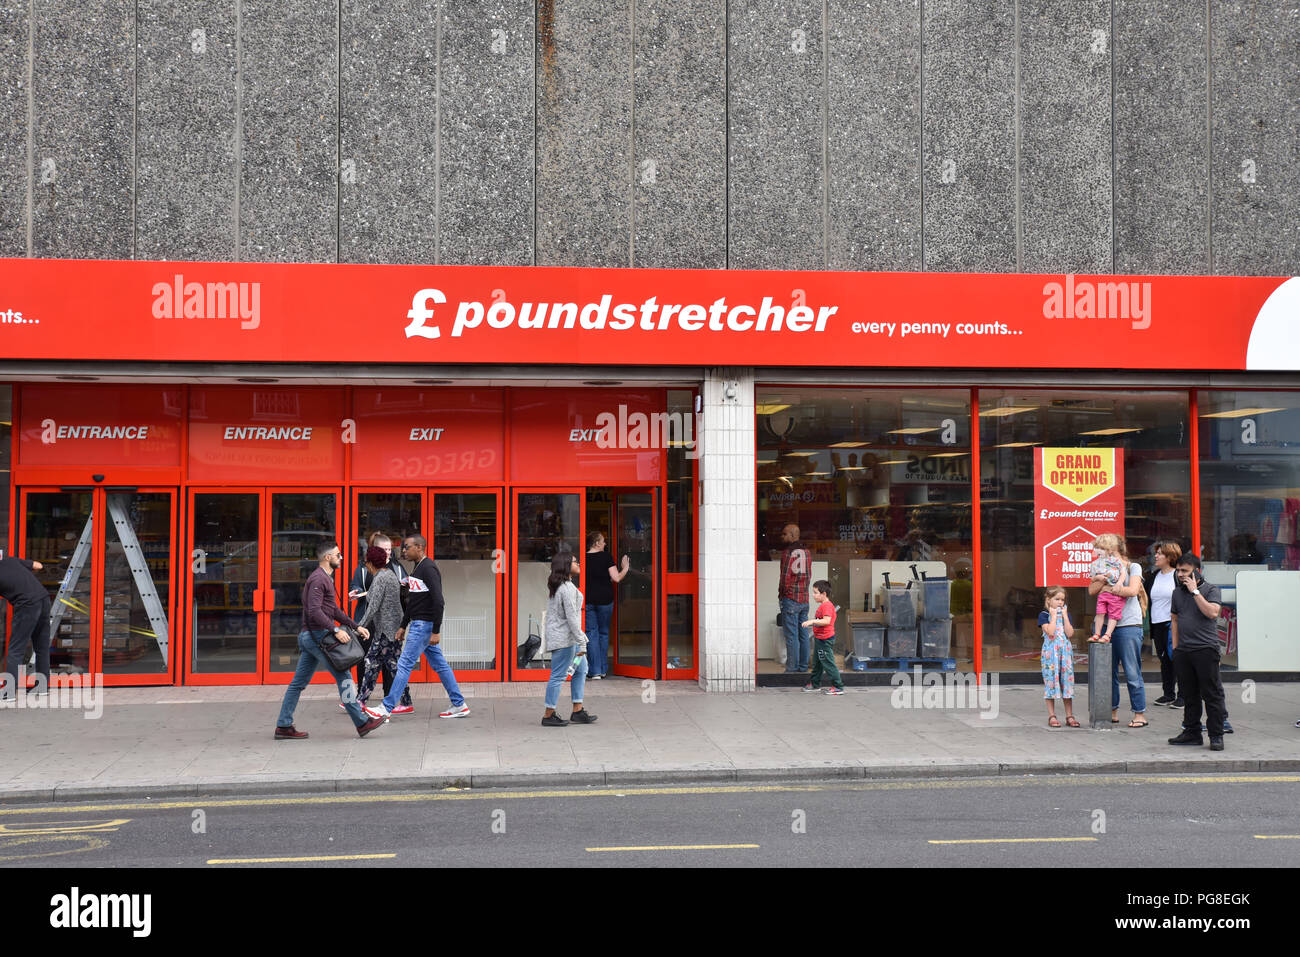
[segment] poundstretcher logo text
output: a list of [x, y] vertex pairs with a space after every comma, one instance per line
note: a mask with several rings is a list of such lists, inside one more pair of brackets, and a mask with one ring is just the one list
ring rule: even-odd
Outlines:
[[[654, 295], [640, 303], [613, 303], [613, 295], [605, 294], [598, 301], [553, 303], [496, 301], [488, 304], [478, 301], [459, 302], [450, 337], [460, 337], [486, 323], [488, 328], [557, 329], [667, 331], [671, 328], [689, 332], [702, 330], [744, 332], [824, 332], [829, 318], [838, 312], [838, 307], [795, 305], [788, 309], [773, 303], [772, 297], [765, 297], [758, 306], [747, 304], [729, 305], [724, 296], [707, 305], [696, 303], [660, 303]], [[422, 289], [413, 295], [405, 337], [440, 338], [441, 327], [430, 322], [434, 316], [433, 304], [445, 304], [448, 299], [439, 289]]]

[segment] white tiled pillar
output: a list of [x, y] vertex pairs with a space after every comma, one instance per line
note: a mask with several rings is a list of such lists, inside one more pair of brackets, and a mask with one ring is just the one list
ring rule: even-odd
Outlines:
[[702, 393], [702, 453], [700, 467], [703, 501], [700, 511], [699, 540], [700, 686], [708, 691], [729, 692], [749, 691], [755, 688], [756, 658], [756, 533], [755, 470], [756, 466], [754, 370], [741, 368], [719, 368], [706, 371]]

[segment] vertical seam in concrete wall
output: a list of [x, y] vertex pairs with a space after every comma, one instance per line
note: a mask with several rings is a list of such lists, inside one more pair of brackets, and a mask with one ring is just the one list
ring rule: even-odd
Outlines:
[[132, 123], [131, 146], [132, 153], [131, 208], [131, 229], [130, 258], [134, 261], [137, 257], [137, 216], [138, 194], [138, 49], [139, 1], [134, 0], [131, 35], [132, 51]]
[[724, 270], [730, 267], [730, 127], [730, 0], [724, 0], [724, 149]]
[[823, 62], [822, 91], [822, 100], [823, 148], [822, 152], [823, 192], [823, 262], [824, 268], [830, 269], [830, 206], [829, 193], [830, 189], [829, 174], [829, 63], [830, 48], [829, 25], [829, 0], [823, 0], [822, 21], [822, 58]]
[[235, 124], [233, 149], [234, 157], [233, 247], [232, 261], [240, 262], [240, 229], [242, 174], [242, 96], [243, 84], [242, 55], [242, 0], [236, 0], [235, 5], [236, 18], [235, 29], [235, 63], [236, 67], [235, 86]]
[[438, 0], [436, 7], [435, 38], [435, 195], [434, 203], [435, 227], [435, 263], [442, 264], [441, 245], [441, 71], [441, 51], [443, 0]]
[[1016, 272], [1023, 272], [1022, 206], [1021, 187], [1021, 100], [1020, 77], [1020, 55], [1021, 37], [1019, 11], [1019, 0], [1013, 1], [1013, 100], [1014, 202], [1016, 258]]
[[1207, 108], [1206, 112], [1207, 154], [1206, 180], [1207, 198], [1207, 275], [1215, 275], [1213, 236], [1213, 143], [1212, 132], [1213, 86], [1212, 33], [1212, 0], [1206, 0], [1206, 55], [1207, 77]]
[[926, 269], [924, 193], [925, 173], [924, 159], [925, 155], [924, 136], [924, 14], [925, 0], [919, 0], [918, 9], [919, 43], [918, 72], [918, 191], [920, 234], [920, 268], [923, 273]]
[[535, 1], [533, 18], [534, 32], [533, 50], [534, 54], [534, 82], [532, 103], [533, 111], [533, 134], [534, 174], [532, 184], [532, 264], [536, 266], [538, 261], [537, 248], [538, 226], [538, 182], [540, 165], [538, 131], [538, 116], [539, 110], [537, 57], [540, 40], [538, 26], [539, 12]]
[[343, 0], [338, 0], [336, 11], [336, 149], [335, 174], [336, 189], [335, 258], [336, 262], [342, 262], [341, 209], [341, 179], [342, 171], [341, 140], [342, 110], [342, 67], [343, 39], [342, 34], [343, 12]]
[[636, 212], [635, 208], [636, 174], [636, 101], [635, 97], [636, 29], [635, 19], [636, 13], [636, 0], [630, 0], [629, 5], [630, 27], [629, 88], [630, 94], [629, 170], [629, 209], [628, 264], [629, 268], [635, 267], [635, 232]]
[[27, 75], [27, 129], [26, 148], [27, 184], [26, 207], [27, 220], [26, 227], [26, 254], [29, 259], [33, 256], [34, 231], [33, 226], [35, 178], [34, 171], [34, 37], [36, 28], [35, 13], [35, 0], [29, 0], [28, 9], [29, 25]]
[[1110, 244], [1111, 250], [1111, 274], [1115, 273], [1117, 268], [1116, 239], [1116, 191], [1115, 187], [1117, 176], [1115, 89], [1115, 66], [1117, 51], [1115, 24], [1115, 0], [1110, 0], [1109, 6], [1110, 18], [1110, 109], [1111, 139], [1111, 168], [1110, 172], [1111, 212]]

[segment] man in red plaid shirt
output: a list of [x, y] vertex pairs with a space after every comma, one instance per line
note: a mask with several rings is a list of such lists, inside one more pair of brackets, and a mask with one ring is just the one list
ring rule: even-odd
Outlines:
[[801, 624], [808, 617], [811, 562], [810, 552], [799, 541], [800, 531], [797, 525], [788, 524], [782, 529], [781, 540], [785, 547], [781, 556], [778, 599], [787, 651], [786, 673], [808, 672], [810, 663], [811, 631]]

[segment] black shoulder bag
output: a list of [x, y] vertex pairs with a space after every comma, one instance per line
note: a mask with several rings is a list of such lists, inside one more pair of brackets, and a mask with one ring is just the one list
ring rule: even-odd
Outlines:
[[347, 643], [340, 642], [332, 630], [324, 639], [318, 639], [318, 645], [322, 652], [335, 670], [346, 673], [365, 659], [366, 652], [361, 640], [354, 630], [343, 626], [349, 638]]

